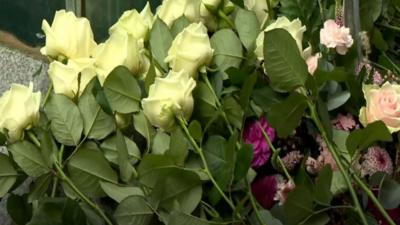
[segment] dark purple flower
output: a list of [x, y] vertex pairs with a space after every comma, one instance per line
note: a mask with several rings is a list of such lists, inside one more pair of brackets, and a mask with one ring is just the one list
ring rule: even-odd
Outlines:
[[266, 209], [270, 209], [274, 206], [275, 202], [274, 198], [277, 192], [278, 179], [278, 175], [270, 175], [272, 176], [267, 176], [257, 180], [256, 181], [252, 183], [251, 188], [253, 195], [262, 207]]
[[269, 146], [263, 135], [263, 133], [260, 127], [261, 126], [269, 137], [272, 143], [275, 138], [275, 130], [269, 126], [267, 120], [263, 117], [261, 117], [260, 120], [247, 123], [244, 129], [243, 136], [245, 143], [252, 145], [254, 150], [252, 163], [252, 167], [255, 168], [259, 167], [265, 164], [269, 159], [271, 155], [271, 151]]

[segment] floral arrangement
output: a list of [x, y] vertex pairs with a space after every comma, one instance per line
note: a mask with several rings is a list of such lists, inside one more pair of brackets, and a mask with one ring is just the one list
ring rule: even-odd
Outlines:
[[[7, 151], [0, 155], [0, 197], [8, 196], [7, 210], [15, 224], [44, 225], [48, 224], [109, 225], [132, 225], [161, 224], [174, 225], [249, 224], [253, 225], [400, 224], [399, 143], [400, 117], [399, 52], [397, 23], [400, 19], [400, 1], [284, 0], [164, 0], [155, 12], [148, 5], [142, 11], [128, 10], [109, 30], [109, 38], [102, 43], [96, 43], [88, 20], [63, 10], [56, 12], [53, 22], [43, 21], [42, 28], [46, 36], [46, 44], [40, 51], [51, 61], [48, 72], [51, 82], [45, 95], [34, 91], [33, 86], [14, 85], [0, 97], [0, 145], [7, 146]], [[20, 196], [12, 192], [25, 181], [30, 183], [28, 192]]]

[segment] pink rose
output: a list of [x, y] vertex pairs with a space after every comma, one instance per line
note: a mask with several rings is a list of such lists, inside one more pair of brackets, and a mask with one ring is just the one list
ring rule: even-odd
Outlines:
[[342, 55], [346, 55], [348, 48], [352, 47], [353, 41], [352, 37], [350, 34], [350, 29], [343, 26], [339, 26], [334, 20], [328, 20], [326, 21], [325, 21], [323, 29], [320, 30], [320, 40], [321, 44], [322, 44], [329, 48], [336, 48], [337, 53]]
[[387, 82], [381, 87], [374, 85], [364, 85], [363, 90], [366, 101], [366, 106], [360, 109], [360, 122], [365, 126], [370, 123], [380, 120], [384, 122], [390, 131], [391, 133], [396, 132], [400, 130], [400, 85], [395, 84], [391, 84]]

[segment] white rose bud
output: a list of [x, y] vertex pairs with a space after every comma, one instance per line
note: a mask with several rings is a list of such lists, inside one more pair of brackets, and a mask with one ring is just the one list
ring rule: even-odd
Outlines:
[[190, 75], [195, 78], [197, 77], [198, 71], [206, 72], [205, 67], [210, 64], [213, 56], [213, 50], [211, 46], [209, 37], [207, 33], [207, 29], [201, 22], [192, 24], [185, 28], [182, 32], [177, 35], [172, 44], [168, 52], [168, 55], [165, 60], [169, 65], [172, 70], [176, 72], [184, 70]]
[[192, 92], [196, 85], [196, 81], [183, 71], [178, 73], [172, 71], [164, 78], [156, 78], [155, 82], [150, 87], [148, 97], [142, 100], [142, 104], [144, 113], [152, 125], [167, 131], [171, 131], [175, 126], [176, 116], [182, 116], [188, 120], [192, 114], [194, 102]]
[[132, 73], [136, 74], [140, 69], [140, 50], [143, 48], [138, 40], [131, 35], [125, 32], [116, 31], [112, 33], [109, 39], [104, 43], [99, 45], [96, 50], [95, 57], [96, 58], [95, 65], [96, 71], [99, 77], [100, 84], [103, 84], [105, 80], [111, 71], [116, 67], [121, 65], [127, 67]]
[[263, 60], [264, 56], [263, 57], [264, 39], [264, 33], [271, 30], [280, 28], [283, 29], [287, 30], [295, 40], [298, 46], [300, 54], [303, 50], [302, 45], [303, 35], [306, 30], [306, 27], [302, 25], [301, 20], [297, 19], [290, 21], [285, 17], [279, 17], [276, 21], [268, 26], [265, 30], [260, 33], [256, 40], [256, 48], [255, 53], [257, 56], [259, 60]]
[[17, 84], [13, 84], [10, 90], [4, 93], [0, 99], [0, 132], [8, 135], [10, 142], [14, 142], [22, 139], [24, 130], [29, 129], [39, 120], [39, 112], [41, 93], [39, 92], [33, 93], [33, 85], [34, 84], [30, 83], [29, 87]]
[[64, 9], [56, 12], [52, 25], [50, 26], [46, 20], [43, 21], [42, 28], [46, 36], [46, 45], [41, 50], [41, 54], [54, 58], [62, 57], [71, 58], [85, 58], [89, 57], [96, 46], [89, 21], [85, 18], [78, 18], [71, 12], [66, 12]]
[[159, 18], [165, 22], [168, 26], [172, 25], [174, 21], [183, 15], [187, 17], [190, 21], [195, 22], [199, 21], [200, 19], [200, 10], [201, 0], [164, 0], [157, 10], [157, 14]]
[[[131, 35], [135, 38], [139, 40], [141, 39], [146, 40], [150, 29], [151, 27], [151, 23], [149, 17], [151, 18], [152, 16], [151, 11], [149, 11], [149, 2], [140, 14], [137, 10], [131, 10], [125, 11], [121, 17], [119, 19], [110, 29], [110, 34], [111, 34], [116, 31], [124, 31]], [[150, 13], [151, 15], [148, 14]]]
[[48, 69], [49, 76], [53, 84], [54, 89], [55, 93], [64, 95], [72, 99], [78, 94], [80, 96], [83, 92], [87, 85], [96, 74], [93, 66], [94, 62], [94, 59], [88, 58], [86, 59], [69, 60], [67, 64], [62, 63], [57, 61], [52, 62], [49, 66], [49, 71]]

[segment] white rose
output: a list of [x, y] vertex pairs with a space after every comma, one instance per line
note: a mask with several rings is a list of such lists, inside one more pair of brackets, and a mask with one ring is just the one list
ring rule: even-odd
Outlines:
[[159, 18], [165, 22], [168, 26], [172, 25], [174, 21], [183, 15], [187, 17], [190, 21], [195, 22], [199, 21], [200, 19], [200, 10], [201, 0], [164, 0], [157, 10], [157, 14]]
[[140, 39], [146, 40], [150, 29], [151, 27], [151, 22], [149, 21], [152, 16], [151, 11], [149, 11], [149, 4], [148, 2], [146, 6], [140, 14], [137, 10], [131, 10], [125, 11], [121, 17], [119, 19], [110, 29], [110, 34], [111, 34], [116, 31], [124, 31], [131, 35], [135, 38], [139, 40]]
[[168, 55], [165, 60], [169, 65], [172, 70], [176, 72], [184, 70], [193, 77], [196, 77], [199, 70], [205, 73], [205, 66], [209, 65], [212, 59], [213, 54], [213, 50], [211, 47], [209, 36], [208, 36], [206, 27], [200, 22], [192, 24], [185, 28], [182, 32], [177, 35], [172, 44], [168, 52]]
[[100, 83], [103, 84], [105, 80], [111, 71], [116, 67], [121, 65], [127, 67], [132, 73], [136, 74], [140, 69], [140, 50], [143, 48], [138, 40], [131, 35], [125, 32], [120, 31], [116, 31], [111, 34], [109, 39], [104, 43], [98, 45], [95, 55], [95, 66], [97, 74], [98, 74]]
[[[92, 78], [96, 76], [96, 73], [93, 66], [95, 60], [91, 58], [86, 59], [68, 60], [67, 65], [57, 61], [52, 62], [49, 66], [48, 74], [53, 84], [54, 89], [55, 93], [64, 95], [72, 99], [78, 94], [81, 95], [89, 82], [90, 82]], [[80, 83], [79, 80], [79, 75], [80, 77]], [[79, 93], [77, 92], [79, 88]]]
[[280, 28], [287, 30], [295, 40], [301, 53], [303, 49], [302, 46], [303, 35], [306, 30], [306, 26], [302, 26], [301, 20], [297, 19], [290, 21], [285, 17], [279, 17], [276, 21], [268, 26], [265, 30], [260, 33], [256, 40], [256, 48], [255, 53], [257, 56], [259, 60], [263, 60], [264, 56], [263, 57], [264, 40], [265, 32], [275, 29]]
[[60, 57], [75, 58], [85, 58], [89, 57], [96, 46], [89, 21], [85, 18], [78, 18], [71, 12], [66, 12], [64, 9], [56, 12], [52, 25], [50, 26], [46, 20], [43, 21], [42, 28], [46, 36], [46, 45], [41, 50], [41, 54], [54, 58]]
[[0, 99], [0, 132], [7, 134], [10, 142], [14, 142], [19, 140], [23, 137], [23, 133], [25, 129], [30, 129], [39, 119], [39, 112], [41, 93], [39, 92], [33, 93], [33, 85], [34, 84], [30, 83], [29, 87], [17, 84], [13, 84], [10, 90], [4, 93]]
[[152, 125], [160, 128], [166, 131], [170, 131], [175, 127], [176, 116], [182, 116], [188, 120], [192, 114], [194, 102], [192, 95], [192, 92], [196, 85], [196, 81], [183, 71], [178, 73], [172, 71], [164, 78], [156, 78], [155, 82], [150, 87], [148, 97], [142, 100], [142, 104], [144, 113]]

